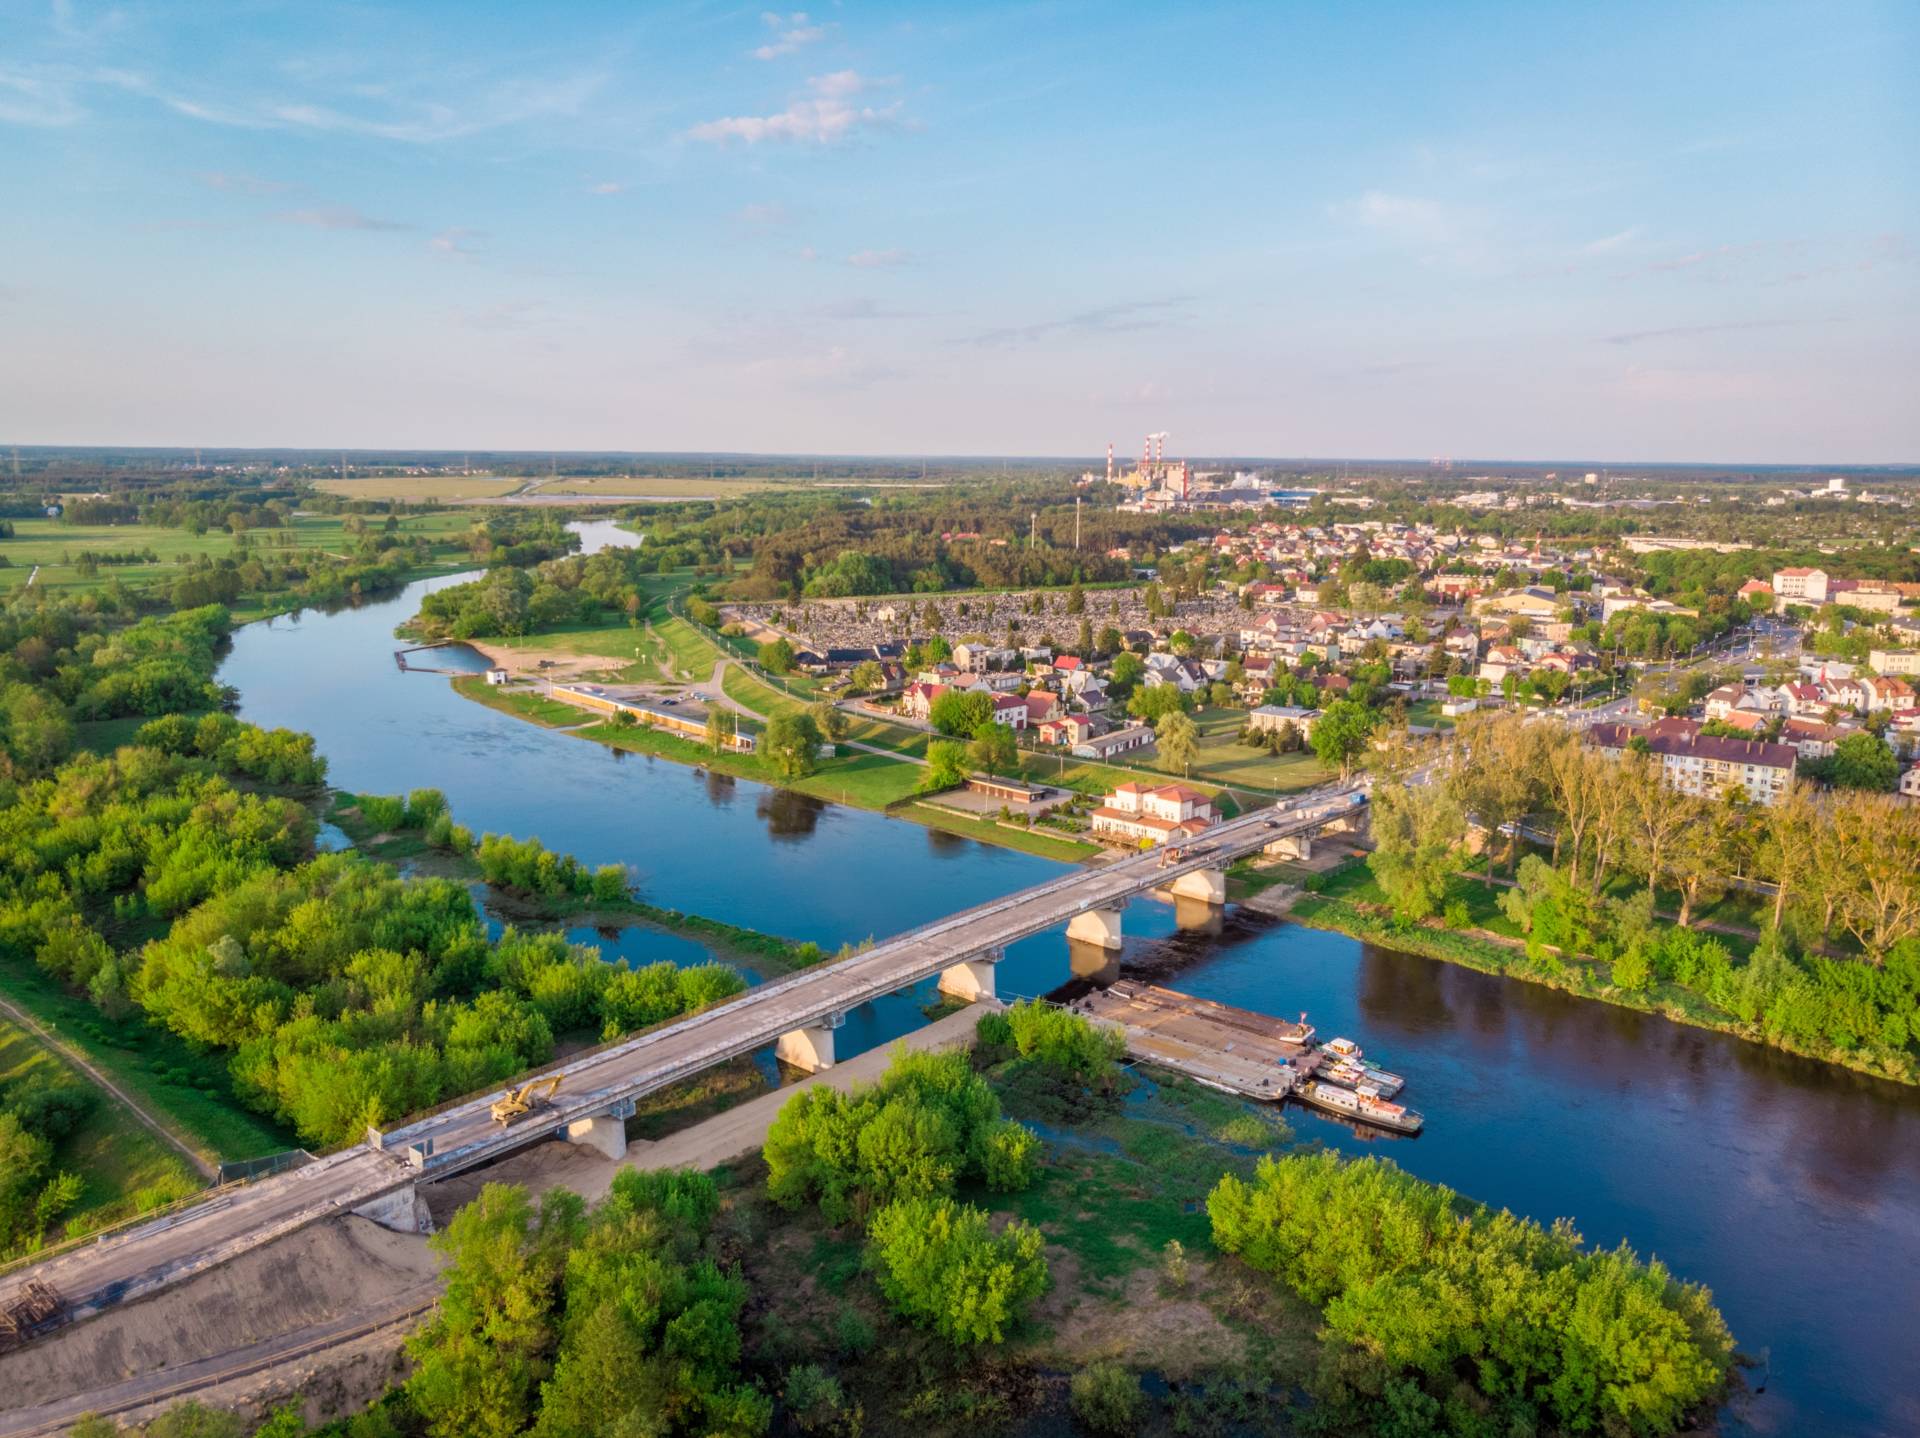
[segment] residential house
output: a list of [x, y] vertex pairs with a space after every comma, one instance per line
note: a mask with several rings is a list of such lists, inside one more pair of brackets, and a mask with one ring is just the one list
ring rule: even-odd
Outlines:
[[1025, 730], [1028, 724], [1028, 697], [1015, 694], [999, 694], [994, 697], [992, 718], [995, 722], [1016, 730]]
[[1130, 782], [1118, 786], [1091, 815], [1091, 831], [1097, 837], [1129, 843], [1151, 845], [1180, 842], [1196, 837], [1219, 822], [1207, 795], [1179, 783], [1153, 787]]
[[[1649, 752], [1660, 765], [1665, 782], [1682, 793], [1705, 798], [1716, 798], [1737, 786], [1751, 802], [1769, 806], [1778, 803], [1788, 791], [1800, 754], [1794, 745], [1733, 738], [1655, 732], [1656, 726], [1642, 735]], [[1586, 731], [1587, 740], [1613, 756], [1624, 753], [1634, 733], [1624, 725], [1596, 724]]]

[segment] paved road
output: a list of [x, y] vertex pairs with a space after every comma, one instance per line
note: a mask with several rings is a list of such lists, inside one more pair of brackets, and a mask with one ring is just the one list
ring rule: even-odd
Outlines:
[[203, 1204], [69, 1250], [0, 1279], [0, 1304], [10, 1301], [28, 1279], [43, 1279], [61, 1292], [78, 1316], [154, 1291], [301, 1226], [409, 1188], [417, 1180], [460, 1172], [701, 1072], [716, 1063], [764, 1048], [785, 1032], [832, 1022], [847, 1011], [1090, 910], [1112, 907], [1190, 872], [1217, 868], [1289, 834], [1313, 831], [1350, 812], [1358, 784], [1334, 787], [1226, 823], [1185, 847], [1177, 863], [1150, 852], [1091, 870], [1078, 868], [1041, 885], [924, 925], [849, 958], [758, 986], [725, 1004], [558, 1065], [565, 1082], [550, 1105], [506, 1128], [492, 1122], [488, 1110], [493, 1093], [467, 1099], [305, 1167], [221, 1192]]

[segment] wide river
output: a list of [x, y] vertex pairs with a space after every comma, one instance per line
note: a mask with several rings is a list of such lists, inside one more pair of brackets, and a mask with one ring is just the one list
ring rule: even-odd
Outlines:
[[[1149, 902], [1128, 909], [1125, 964], [1176, 975], [1181, 989], [1288, 1017], [1305, 1010], [1323, 1035], [1347, 1034], [1410, 1080], [1406, 1098], [1429, 1119], [1418, 1140], [1366, 1139], [1334, 1121], [1295, 1109], [1288, 1116], [1302, 1134], [1348, 1152], [1381, 1152], [1419, 1175], [1544, 1222], [1568, 1215], [1590, 1241], [1659, 1257], [1680, 1277], [1709, 1284], [1765, 1390], [1722, 1417], [1725, 1431], [1764, 1434], [1920, 1435], [1920, 1093], [1714, 1034], [1237, 911], [1200, 929], [1180, 930], [1172, 909]], [[648, 900], [831, 946], [886, 935], [1057, 874], [1049, 861], [549, 732], [459, 698], [441, 676], [400, 671], [392, 631], [443, 578], [356, 609], [279, 618], [241, 629], [219, 678], [239, 687], [246, 719], [313, 732], [337, 786], [362, 793], [438, 787], [473, 829], [534, 836], [589, 863], [627, 863]], [[1065, 937], [1053, 932], [1016, 945], [998, 972], [1001, 993], [1044, 993], [1071, 977]], [[888, 1041], [916, 1023], [924, 989], [854, 1013], [837, 1039], [843, 1056]], [[610, 959], [701, 958], [694, 944], [629, 930]], [[620, 541], [611, 525], [588, 525], [589, 545]]]

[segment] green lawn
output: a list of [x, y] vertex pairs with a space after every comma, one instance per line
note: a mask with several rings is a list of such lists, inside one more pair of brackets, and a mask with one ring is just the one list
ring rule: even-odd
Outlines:
[[1193, 777], [1224, 785], [1286, 794], [1313, 787], [1334, 777], [1334, 773], [1307, 750], [1275, 756], [1238, 744], [1237, 735], [1246, 718], [1246, 710], [1228, 709], [1204, 709], [1194, 716], [1201, 733], [1199, 753], [1193, 767]]
[[225, 1160], [256, 1157], [296, 1146], [291, 1132], [241, 1107], [234, 1095], [225, 1062], [218, 1055], [194, 1053], [181, 1039], [136, 1012], [118, 1021], [110, 1020], [87, 997], [71, 992], [26, 957], [0, 955], [0, 984], [9, 999], [62, 1041], [70, 1043], [187, 1143], [208, 1158]]
[[76, 726], [76, 738], [78, 747], [97, 754], [110, 754], [123, 745], [132, 743], [137, 731], [150, 721], [150, 716], [131, 716], [117, 719], [79, 722]]
[[683, 618], [674, 615], [655, 626], [670, 653], [675, 672], [667, 677], [702, 683], [710, 677], [714, 665], [721, 656], [715, 645], [695, 626]]
[[614, 663], [619, 682], [640, 683], [661, 682], [674, 677], [668, 669], [672, 654], [668, 644], [654, 626], [630, 624], [624, 620], [603, 625], [546, 632], [503, 641], [513, 646], [577, 656], [606, 658]]
[[[76, 1173], [86, 1185], [80, 1202], [62, 1219], [76, 1231], [91, 1229], [202, 1188], [202, 1180], [177, 1153], [169, 1149], [119, 1103], [16, 1024], [0, 1019], [0, 1084], [9, 1084], [37, 1073], [76, 1079], [97, 1093], [96, 1105], [74, 1132], [58, 1143], [54, 1157], [54, 1170]], [[60, 1235], [48, 1233], [49, 1242]]]
[[457, 692], [484, 705], [548, 727], [565, 728], [590, 722], [595, 717], [587, 710], [531, 691], [503, 689], [490, 685], [480, 676], [455, 678], [452, 682]]

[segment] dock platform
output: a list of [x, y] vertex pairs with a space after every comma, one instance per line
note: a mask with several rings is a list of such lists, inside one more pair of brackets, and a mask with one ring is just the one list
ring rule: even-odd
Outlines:
[[1210, 1086], [1266, 1102], [1281, 1102], [1318, 1067], [1318, 1054], [1309, 1047], [1312, 1028], [1155, 986], [1120, 981], [1105, 989], [1093, 990], [1071, 1006], [1095, 1022], [1117, 1026], [1125, 1035], [1128, 1053], [1138, 1060], [1163, 1067]]

